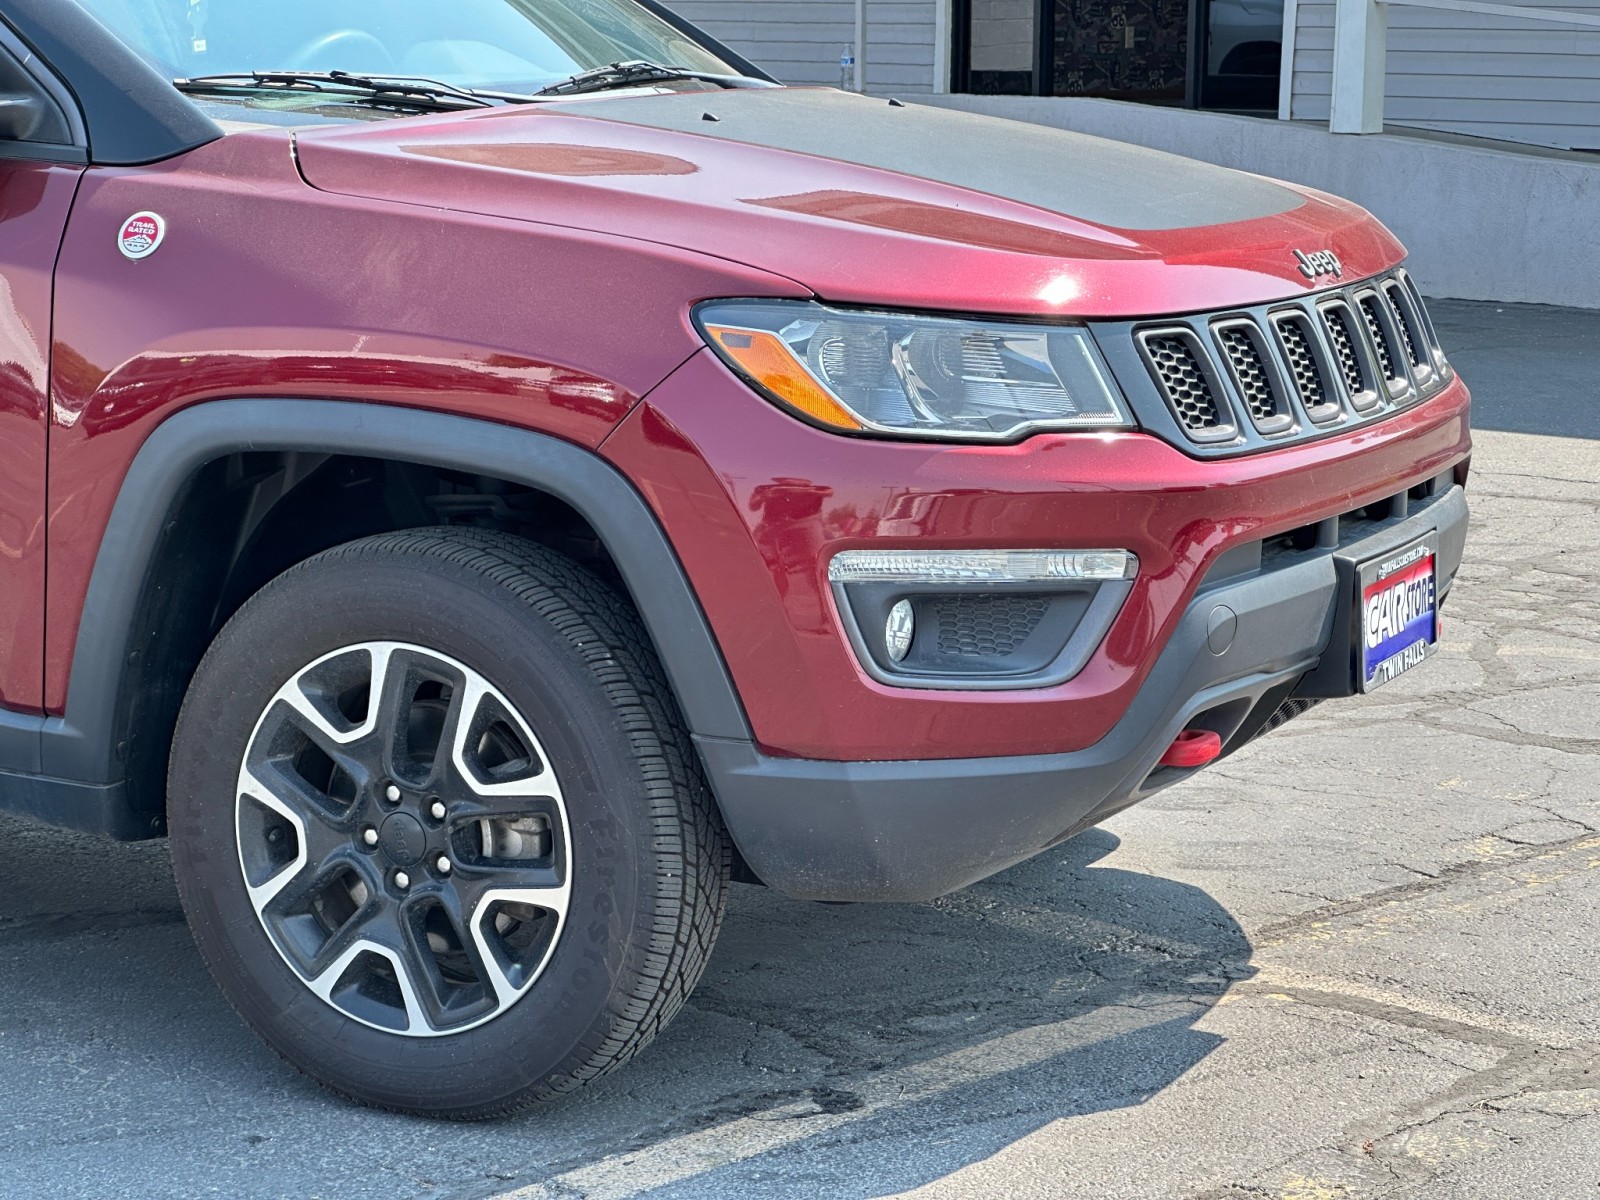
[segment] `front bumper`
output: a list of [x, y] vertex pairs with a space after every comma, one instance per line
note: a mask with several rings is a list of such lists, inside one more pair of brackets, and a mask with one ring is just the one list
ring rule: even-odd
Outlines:
[[[1200, 461], [1147, 432], [1041, 434], [1009, 446], [952, 445], [843, 437], [801, 423], [758, 397], [705, 349], [647, 397], [601, 449], [642, 493], [665, 530], [706, 615], [747, 720], [747, 729], [695, 728], [697, 734], [751, 739], [768, 756], [841, 762], [1052, 755], [1088, 749], [1104, 739], [1132, 702], [1209, 570], [1236, 549], [1385, 499], [1451, 470], [1464, 482], [1470, 446], [1468, 393], [1459, 380], [1429, 400], [1350, 433], [1220, 462]], [[828, 565], [841, 551], [905, 549], [1121, 549], [1138, 557], [1139, 574], [1109, 630], [1076, 676], [1052, 685], [988, 691], [892, 686], [870, 676], [852, 646], [828, 579]]]
[[[1312, 549], [1270, 555], [1252, 566], [1247, 556], [1227, 556], [1212, 568], [1126, 712], [1105, 737], [1085, 749], [1069, 753], [886, 762], [835, 762], [767, 756], [748, 741], [696, 738], [732, 837], [752, 871], [772, 888], [801, 899], [916, 901], [951, 892], [1031, 856], [1194, 772], [1160, 767], [1159, 759], [1181, 730], [1199, 727], [1219, 732], [1228, 752], [1245, 743], [1298, 687], [1317, 697], [1351, 692], [1349, 624], [1355, 565], [1437, 529], [1440, 542], [1438, 578], [1442, 598], [1462, 561], [1468, 515], [1465, 491], [1443, 475], [1420, 496], [1398, 501], [1389, 518], [1350, 520]], [[1236, 631], [1226, 646], [1217, 631], [1231, 624]]]

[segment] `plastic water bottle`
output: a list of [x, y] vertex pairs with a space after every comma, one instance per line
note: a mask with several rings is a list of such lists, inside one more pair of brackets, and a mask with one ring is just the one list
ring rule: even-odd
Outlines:
[[852, 47], [846, 46], [839, 60], [840, 70], [840, 90], [852, 90], [854, 86], [855, 66], [856, 61]]

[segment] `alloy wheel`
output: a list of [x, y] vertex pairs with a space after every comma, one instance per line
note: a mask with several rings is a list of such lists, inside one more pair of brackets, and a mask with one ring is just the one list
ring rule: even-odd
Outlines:
[[406, 643], [369, 642], [338, 649], [303, 668], [276, 693], [254, 727], [239, 774], [235, 820], [240, 864], [251, 905], [281, 958], [313, 994], [351, 1019], [398, 1035], [432, 1037], [464, 1032], [500, 1017], [532, 989], [560, 942], [571, 892], [571, 842], [557, 774], [528, 723], [484, 676], [444, 654]]

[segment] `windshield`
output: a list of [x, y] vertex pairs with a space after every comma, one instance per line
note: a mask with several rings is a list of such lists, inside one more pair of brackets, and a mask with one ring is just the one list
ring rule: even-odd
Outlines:
[[170, 78], [258, 71], [342, 71], [359, 75], [416, 76], [465, 88], [528, 93], [581, 71], [623, 60], [641, 60], [718, 74], [737, 74], [737, 70], [645, 8], [628, 0], [77, 0], [97, 18]]

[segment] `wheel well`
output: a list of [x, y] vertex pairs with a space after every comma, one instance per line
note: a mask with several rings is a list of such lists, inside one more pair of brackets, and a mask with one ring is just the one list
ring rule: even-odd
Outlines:
[[489, 476], [369, 457], [293, 452], [241, 452], [210, 462], [185, 486], [168, 518], [148, 570], [135, 626], [145, 634], [123, 672], [120, 703], [125, 741], [116, 748], [126, 767], [129, 804], [159, 823], [165, 810], [166, 766], [172, 732], [191, 677], [218, 631], [255, 592], [286, 569], [324, 550], [362, 537], [410, 528], [448, 526], [488, 528], [516, 534], [580, 561], [625, 595], [629, 592], [602, 540], [586, 519], [563, 500], [531, 487]]

